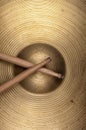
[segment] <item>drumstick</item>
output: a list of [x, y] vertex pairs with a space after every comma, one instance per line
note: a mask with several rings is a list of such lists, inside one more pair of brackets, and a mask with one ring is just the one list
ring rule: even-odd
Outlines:
[[16, 76], [12, 79], [8, 81], [0, 86], [0, 93], [3, 92], [14, 85], [20, 82], [26, 78], [28, 76], [36, 71], [43, 66], [51, 61], [50, 57], [48, 57], [48, 58], [41, 62], [42, 63], [37, 64], [30, 68], [22, 72]]
[[[6, 61], [17, 65], [25, 68], [31, 67], [35, 64], [33, 64], [27, 61], [17, 57], [11, 56], [6, 54], [0, 53], [0, 58], [1, 60], [5, 60]], [[62, 74], [58, 73], [55, 72], [46, 68], [41, 68], [37, 71], [39, 71], [46, 74], [59, 78], [63, 78]]]

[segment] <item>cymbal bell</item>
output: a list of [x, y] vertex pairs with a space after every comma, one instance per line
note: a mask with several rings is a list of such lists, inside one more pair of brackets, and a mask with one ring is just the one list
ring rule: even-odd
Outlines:
[[[52, 57], [52, 62], [44, 67], [51, 69], [56, 72], [60, 72], [64, 75], [64, 79], [60, 81], [60, 79], [37, 72], [28, 77], [20, 83], [16, 85], [12, 89], [7, 91], [0, 95], [0, 130], [53, 130], [86, 130], [86, 6], [84, 0], [76, 0], [72, 1], [68, 0], [40, 0], [12, 0], [7, 1], [1, 0], [0, 3], [0, 52], [2, 52], [16, 57], [20, 57], [31, 62], [36, 64], [36, 63], [40, 62], [48, 56]], [[0, 84], [5, 82], [12, 78], [19, 73], [25, 69], [20, 67], [19, 67], [1, 60], [0, 61]]]
[[[46, 69], [47, 68], [54, 71], [54, 72], [61, 73], [63, 75], [65, 75], [66, 68], [65, 67], [65, 62], [62, 56], [58, 51], [58, 50], [54, 48], [54, 47], [47, 44], [40, 43], [36, 44], [37, 43], [30, 45], [25, 48], [22, 50], [21, 51], [18, 55], [18, 57], [19, 57], [26, 60], [31, 62], [32, 63], [37, 64], [40, 60], [40, 62], [44, 60], [45, 58], [49, 57], [52, 59], [52, 63], [51, 61], [50, 63], [46, 65]], [[35, 73], [29, 76], [24, 80], [20, 83], [22, 87], [29, 91], [29, 92], [36, 93], [47, 93], [52, 91], [58, 87], [62, 82], [63, 80], [60, 78], [55, 77], [51, 76], [38, 72]], [[17, 75], [25, 69], [23, 68], [18, 67], [20, 66], [15, 66], [14, 69], [14, 74]]]

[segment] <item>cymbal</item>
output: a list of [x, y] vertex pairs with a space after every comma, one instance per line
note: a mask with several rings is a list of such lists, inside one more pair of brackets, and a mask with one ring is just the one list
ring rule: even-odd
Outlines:
[[[0, 130], [62, 130], [86, 130], [86, 0], [76, 0], [72, 1], [68, 0], [33, 0], [4, 0], [0, 0], [0, 52], [1, 52], [30, 61], [32, 63], [38, 63], [45, 59], [46, 57], [51, 56], [52, 62], [45, 66], [45, 67], [54, 71], [62, 73], [64, 75], [64, 79], [60, 79], [44, 74], [40, 72], [36, 72], [21, 82], [11, 89], [1, 94], [0, 95]], [[0, 60], [0, 84], [1, 84], [7, 81], [24, 70], [24, 68], [8, 63], [4, 61]]]

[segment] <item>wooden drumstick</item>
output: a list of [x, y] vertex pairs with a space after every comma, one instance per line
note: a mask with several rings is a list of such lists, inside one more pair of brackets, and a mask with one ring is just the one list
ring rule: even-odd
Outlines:
[[16, 84], [20, 82], [26, 78], [28, 76], [36, 71], [43, 66], [51, 61], [50, 57], [46, 59], [42, 62], [38, 64], [37, 64], [30, 68], [22, 72], [16, 76], [12, 79], [8, 81], [0, 86], [0, 93], [6, 90]]
[[[0, 53], [0, 58], [1, 60], [5, 60], [6, 61], [17, 65], [25, 68], [31, 67], [35, 64], [33, 64], [27, 61], [17, 57], [11, 56], [6, 54]], [[46, 68], [41, 68], [37, 71], [39, 71], [46, 74], [59, 78], [63, 78], [62, 74], [58, 73], [55, 72]]]

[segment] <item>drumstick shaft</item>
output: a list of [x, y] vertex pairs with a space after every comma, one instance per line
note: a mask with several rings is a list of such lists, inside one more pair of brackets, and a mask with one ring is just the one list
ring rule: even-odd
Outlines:
[[16, 76], [12, 79], [8, 81], [0, 86], [0, 93], [6, 90], [16, 84], [20, 82], [26, 78], [28, 76], [33, 73], [46, 64], [50, 62], [50, 60], [52, 59], [48, 58], [46, 59], [42, 62], [38, 64], [37, 64], [30, 68], [24, 71], [18, 75]]
[[[31, 67], [35, 64], [33, 64], [27, 61], [20, 58], [11, 56], [6, 54], [0, 53], [0, 58], [1, 60], [5, 60], [6, 61], [17, 65], [25, 68]], [[39, 68], [41, 69], [37, 70], [41, 72], [55, 77], [62, 78], [62, 75], [59, 73], [57, 73], [53, 71], [46, 68]]]

